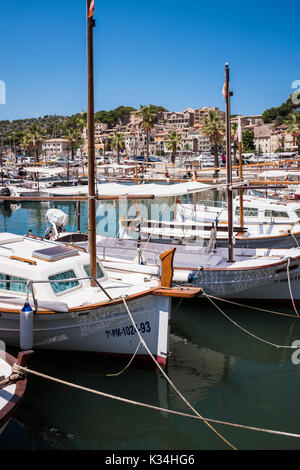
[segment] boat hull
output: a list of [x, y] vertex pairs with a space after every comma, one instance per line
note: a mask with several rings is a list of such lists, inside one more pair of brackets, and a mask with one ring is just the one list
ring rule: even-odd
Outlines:
[[[57, 313], [35, 314], [33, 324], [33, 349], [43, 349], [98, 353], [110, 355], [126, 356], [134, 354], [140, 341], [137, 333], [130, 319], [123, 301], [111, 305], [82, 309], [74, 309], [69, 313]], [[150, 294], [139, 298], [127, 300], [127, 304], [140, 333], [151, 352], [160, 364], [166, 364], [169, 344], [170, 298], [157, 296]], [[0, 318], [0, 338], [9, 346], [20, 347], [20, 319], [17, 313], [3, 313]], [[136, 354], [137, 359], [150, 359], [149, 355], [141, 343]]]
[[[251, 269], [240, 269], [236, 270], [232, 269], [202, 269], [190, 276], [191, 285], [203, 288], [205, 293], [211, 295], [224, 298], [230, 298], [254, 300], [277, 301], [286, 301], [291, 302], [291, 296], [289, 286], [287, 268], [287, 260], [283, 263]], [[290, 282], [293, 299], [300, 305], [300, 260], [298, 259], [290, 262]]]
[[[2, 389], [0, 387], [0, 437], [16, 409], [22, 401], [25, 391], [27, 383], [27, 379], [28, 378], [24, 377], [16, 382], [10, 383]], [[15, 358], [1, 350], [0, 351], [0, 376], [7, 377], [11, 376], [13, 364], [18, 363]], [[18, 364], [22, 365], [22, 361]]]

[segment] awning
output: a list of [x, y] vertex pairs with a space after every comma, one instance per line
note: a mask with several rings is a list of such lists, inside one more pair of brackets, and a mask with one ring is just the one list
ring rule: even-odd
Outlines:
[[165, 184], [153, 184], [155, 183], [137, 185], [131, 184], [105, 183], [97, 184], [98, 194], [102, 196], [115, 196], [138, 195], [154, 195], [154, 197], [174, 197], [187, 194], [202, 192], [214, 189], [222, 189], [225, 185], [213, 185], [196, 182], [185, 182], [187, 183]]
[[25, 171], [31, 173], [37, 173], [52, 176], [64, 173], [66, 172], [66, 169], [60, 168], [51, 168], [33, 167], [32, 167], [25, 168]]

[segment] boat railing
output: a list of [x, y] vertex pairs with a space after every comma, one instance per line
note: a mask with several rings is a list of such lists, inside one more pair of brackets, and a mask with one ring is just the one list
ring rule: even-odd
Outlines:
[[[34, 305], [35, 310], [38, 311], [38, 301], [34, 289], [34, 284], [43, 284], [50, 283], [48, 284], [61, 283], [74, 282], [78, 281], [87, 280], [93, 281], [108, 298], [111, 302], [113, 300], [107, 291], [101, 284], [98, 279], [92, 276], [87, 276], [83, 277], [78, 277], [59, 280], [5, 280], [1, 281], [4, 283], [25, 284], [26, 288], [27, 297], [29, 297], [29, 293], [31, 289], [32, 298]], [[21, 292], [16, 292], [19, 293]]]

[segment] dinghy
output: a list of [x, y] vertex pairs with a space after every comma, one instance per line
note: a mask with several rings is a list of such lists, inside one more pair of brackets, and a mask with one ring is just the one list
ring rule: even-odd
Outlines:
[[23, 352], [19, 353], [17, 360], [12, 356], [3, 350], [0, 350], [0, 435], [4, 430], [10, 419], [22, 400], [26, 389], [27, 381], [26, 375], [22, 374], [13, 370], [14, 364], [25, 367], [32, 353], [32, 351]]

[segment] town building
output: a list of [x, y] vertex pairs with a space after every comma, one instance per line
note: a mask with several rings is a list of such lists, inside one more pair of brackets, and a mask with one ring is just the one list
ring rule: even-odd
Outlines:
[[63, 157], [63, 156], [67, 155], [70, 150], [70, 145], [67, 139], [62, 139], [56, 138], [58, 139], [51, 139], [45, 140], [42, 144], [42, 152], [47, 158], [56, 157]]
[[202, 127], [204, 124], [205, 118], [209, 116], [209, 114], [212, 110], [212, 112], [220, 113], [221, 117], [221, 118], [225, 120], [225, 112], [221, 111], [218, 107], [202, 107], [204, 108], [195, 109], [194, 112], [194, 126], [197, 127]]

